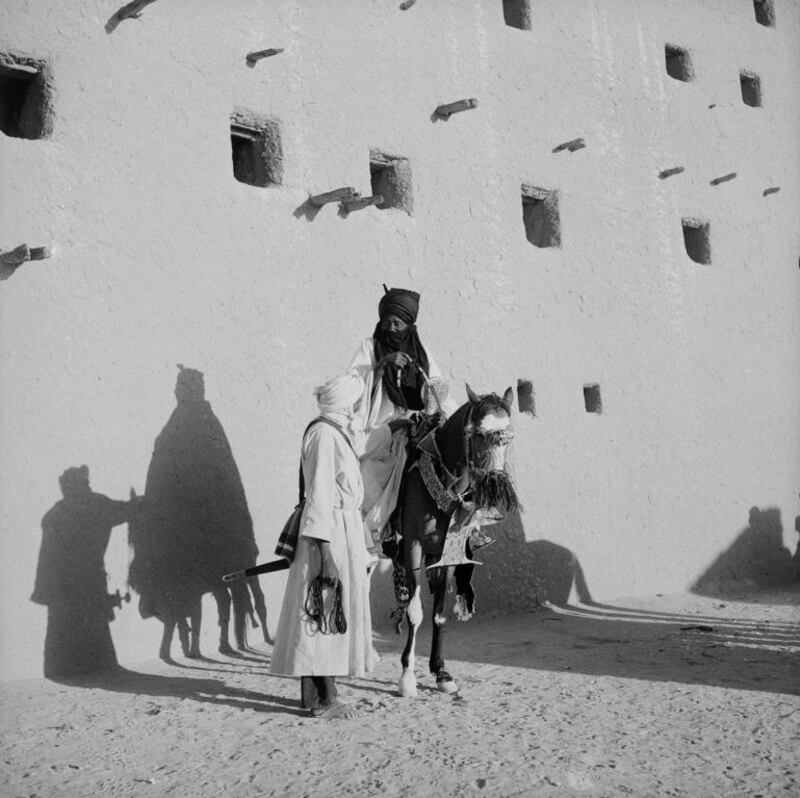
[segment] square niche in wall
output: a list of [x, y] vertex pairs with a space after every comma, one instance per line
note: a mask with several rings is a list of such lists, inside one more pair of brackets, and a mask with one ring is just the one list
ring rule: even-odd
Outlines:
[[760, 80], [759, 76], [754, 73], [744, 70], [740, 72], [740, 83], [743, 102], [747, 105], [753, 107], [761, 107], [762, 103], [762, 96]]
[[767, 27], [775, 27], [775, 16], [773, 0], [753, 0], [754, 9], [756, 21], [760, 24]]
[[408, 158], [395, 155], [390, 155], [376, 149], [370, 149], [370, 174], [372, 195], [379, 195], [384, 199], [375, 206], [380, 209], [399, 208], [410, 215], [413, 209], [413, 194], [411, 168]]
[[503, 6], [504, 21], [507, 26], [514, 27], [523, 30], [531, 30], [531, 17], [530, 0], [502, 0]]
[[684, 242], [687, 253], [692, 260], [701, 264], [711, 264], [710, 232], [710, 227], [709, 222], [695, 218], [683, 218], [682, 222]]
[[52, 99], [47, 67], [43, 61], [0, 52], [0, 131], [10, 137], [30, 139], [40, 139], [49, 136], [52, 131]]
[[693, 80], [694, 75], [691, 58], [688, 51], [675, 45], [667, 44], [665, 47], [665, 57], [667, 74], [674, 79], [684, 82], [689, 82]]
[[531, 381], [522, 379], [518, 379], [517, 384], [517, 405], [520, 413], [527, 413], [532, 417], [536, 417], [535, 396], [534, 388]]
[[230, 124], [230, 134], [233, 174], [237, 181], [253, 186], [264, 187], [281, 185], [283, 176], [283, 156], [279, 122], [244, 110], [237, 110], [232, 114]]
[[545, 189], [528, 184], [522, 184], [521, 193], [524, 228], [527, 240], [532, 244], [540, 248], [561, 247], [561, 238], [558, 191]]
[[599, 384], [594, 383], [584, 384], [583, 390], [585, 409], [587, 413], [602, 414], [602, 402]]

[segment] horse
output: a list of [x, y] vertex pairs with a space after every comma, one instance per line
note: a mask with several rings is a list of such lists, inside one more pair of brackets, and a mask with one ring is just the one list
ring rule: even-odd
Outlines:
[[414, 443], [409, 454], [409, 464], [399, 502], [400, 556], [408, 589], [409, 601], [405, 612], [408, 623], [408, 636], [401, 658], [402, 672], [398, 684], [398, 694], [403, 697], [416, 697], [415, 654], [416, 636], [423, 620], [421, 589], [423, 562], [433, 598], [433, 630], [429, 666], [439, 690], [447, 694], [458, 695], [458, 685], [445, 668], [443, 653], [444, 600], [449, 576], [454, 576], [457, 591], [456, 612], [459, 619], [466, 620], [474, 611], [474, 595], [470, 583], [475, 564], [471, 559], [468, 536], [489, 518], [496, 520], [499, 514], [520, 508], [513, 483], [506, 469], [507, 448], [513, 438], [510, 411], [514, 395], [510, 386], [501, 397], [494, 393], [478, 396], [466, 385], [468, 401], [439, 426]]

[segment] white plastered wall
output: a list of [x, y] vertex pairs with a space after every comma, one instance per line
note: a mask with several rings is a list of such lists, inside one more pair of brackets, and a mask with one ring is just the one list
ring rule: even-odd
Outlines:
[[[419, 328], [460, 400], [465, 380], [482, 393], [527, 379], [535, 385], [537, 417], [518, 416], [514, 456], [526, 541], [551, 541], [579, 562], [593, 598], [685, 590], [746, 527], [751, 506], [780, 510], [785, 546], [793, 548], [800, 459], [800, 394], [798, 94], [800, 10], [795, 2], [775, 0], [776, 28], [756, 25], [750, 0], [675, 1], [533, 0], [531, 32], [504, 25], [501, 0], [422, 0], [405, 12], [394, 2], [158, 1], [108, 35], [102, 28], [117, 4], [92, 0], [79, 6], [7, 0], [0, 10], [0, 50], [47, 59], [54, 73], [54, 131], [48, 140], [30, 141], [0, 135], [0, 250], [26, 243], [54, 248], [51, 260], [26, 264], [1, 285], [0, 495], [5, 558], [0, 596], [3, 678], [38, 675], [46, 610], [29, 602], [44, 512], [59, 498], [57, 477], [67, 466], [89, 464], [93, 489], [119, 499], [142, 489], [154, 439], [171, 413], [177, 362], [204, 371], [208, 397], [232, 444], [265, 558], [294, 500], [298, 437], [314, 410], [310, 388], [341, 369], [373, 326], [382, 282], [422, 292]], [[368, 194], [370, 147], [410, 159], [415, 211], [365, 209], [342, 219], [330, 205], [311, 218], [299, 211], [308, 195], [348, 185]], [[283, 186], [255, 189], [232, 179], [228, 121], [236, 106], [281, 120], [284, 161]], [[538, 250], [525, 239], [519, 195], [522, 182], [559, 190], [562, 247]], [[488, 569], [479, 576], [479, 606], [527, 607], [534, 590], [511, 561], [487, 555]], [[117, 652], [123, 663], [154, 657], [160, 630], [130, 605], [111, 624]], [[713, 263], [698, 265], [686, 256], [680, 227], [683, 216], [709, 219]], [[124, 587], [127, 559], [124, 527], [115, 531], [106, 558], [110, 588]], [[696, 80], [679, 83], [664, 73], [664, 44], [690, 50]], [[742, 68], [761, 75], [763, 108], [744, 106], [737, 79]], [[444, 121], [431, 119], [436, 105], [473, 96], [480, 105]], [[586, 414], [581, 389], [589, 381], [601, 385], [603, 414]], [[262, 578], [275, 623], [284, 579]], [[282, 46], [284, 53], [247, 68], [245, 53]], [[557, 145], [579, 136], [586, 148], [552, 153]], [[208, 607], [205, 648], [213, 647], [214, 621]], [[676, 165], [686, 171], [663, 180], [658, 173]], [[737, 178], [713, 187], [710, 180], [733, 172]]]

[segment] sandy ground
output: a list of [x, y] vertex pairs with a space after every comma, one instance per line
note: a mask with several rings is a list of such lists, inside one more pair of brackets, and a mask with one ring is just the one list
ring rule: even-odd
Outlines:
[[237, 658], [214, 655], [200, 661], [148, 662], [119, 672], [67, 684], [31, 680], [3, 684], [0, 795], [48, 798], [91, 796], [465, 796], [800, 796], [800, 585], [770, 592], [750, 590], [732, 597], [661, 596], [537, 611], [513, 616], [477, 616], [466, 624], [451, 622], [447, 642], [448, 667], [461, 685], [459, 700], [436, 692], [426, 671], [427, 633], [419, 650], [420, 698], [402, 700], [395, 695], [400, 639], [390, 633], [375, 638], [383, 659], [370, 679], [341, 681], [341, 698], [359, 703], [367, 714], [355, 721], [309, 719], [299, 708], [297, 680], [268, 676], [269, 647], [262, 645]]

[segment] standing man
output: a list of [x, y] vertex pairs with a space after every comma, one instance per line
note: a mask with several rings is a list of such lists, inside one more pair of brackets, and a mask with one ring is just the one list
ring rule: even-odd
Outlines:
[[[353, 718], [361, 714], [356, 708], [338, 701], [335, 676], [363, 676], [372, 669], [377, 657], [373, 647], [369, 598], [368, 555], [365, 529], [361, 514], [363, 487], [356, 450], [359, 446], [355, 407], [365, 389], [362, 377], [350, 373], [335, 378], [315, 390], [320, 415], [308, 428], [302, 442], [301, 465], [305, 488], [305, 501], [295, 555], [290, 568], [271, 663], [271, 673], [301, 677], [302, 704], [314, 717]], [[375, 433], [390, 438], [392, 429], [385, 425]]]

